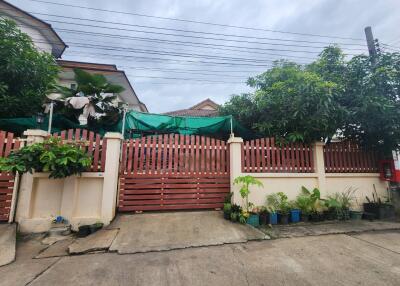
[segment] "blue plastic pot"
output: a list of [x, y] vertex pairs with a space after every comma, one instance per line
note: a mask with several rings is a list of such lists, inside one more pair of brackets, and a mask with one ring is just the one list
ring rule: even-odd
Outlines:
[[274, 225], [278, 223], [278, 218], [277, 213], [270, 213], [269, 216], [269, 220], [271, 225]]
[[298, 223], [300, 220], [300, 210], [296, 209], [294, 209], [290, 211], [290, 219], [292, 223]]
[[260, 223], [259, 225], [259, 215], [257, 214], [250, 214], [250, 215], [247, 220], [246, 223], [255, 227], [259, 227]]

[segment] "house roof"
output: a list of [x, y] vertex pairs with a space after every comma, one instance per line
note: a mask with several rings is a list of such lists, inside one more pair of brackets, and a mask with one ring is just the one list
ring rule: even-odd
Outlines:
[[[117, 69], [116, 65], [106, 64], [92, 63], [75, 61], [61, 60], [57, 60], [57, 62], [62, 68], [69, 69], [79, 68], [80, 69], [87, 70], [95, 72], [100, 72], [107, 78], [112, 82], [118, 84], [121, 80], [130, 91], [129, 95], [130, 93], [134, 96], [137, 101], [141, 111], [144, 112], [149, 112], [145, 104], [139, 100], [131, 84], [124, 71]], [[128, 104], [132, 103], [130, 98], [122, 92], [121, 97]]]
[[[0, 0], [0, 6], [3, 5], [8, 7], [8, 9], [0, 9], [0, 14], [6, 15], [11, 18], [17, 18], [19, 22], [23, 22], [26, 26], [33, 26], [29, 22], [29, 20], [34, 21], [37, 26], [33, 28], [39, 28], [41, 33], [47, 38], [52, 46], [52, 53], [56, 58], [60, 58], [63, 53], [68, 46], [65, 43], [61, 38], [56, 32], [51, 25], [42, 20], [23, 10], [3, 0]], [[18, 16], [18, 13], [22, 13], [24, 17]], [[44, 28], [40, 28], [41, 26]]]
[[205, 117], [210, 117], [217, 116], [218, 114], [218, 109], [219, 105], [210, 99], [209, 98], [205, 100], [204, 100], [197, 104], [187, 109], [182, 109], [169, 112], [163, 114], [174, 116], [184, 116]]
[[117, 69], [116, 65], [107, 64], [93, 63], [76, 61], [62, 60], [57, 60], [57, 63], [61, 66], [67, 68], [76, 68], [93, 70], [102, 71], [109, 71], [122, 72]]

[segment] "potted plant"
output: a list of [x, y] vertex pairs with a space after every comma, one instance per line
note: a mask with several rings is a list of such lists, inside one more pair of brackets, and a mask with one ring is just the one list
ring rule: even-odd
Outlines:
[[259, 208], [260, 212], [259, 210], [259, 223], [260, 225], [264, 225], [268, 224], [268, 213], [269, 215], [267, 207], [263, 206]]
[[229, 220], [230, 218], [232, 206], [231, 203], [224, 203], [223, 208], [223, 214], [225, 219]]
[[344, 220], [349, 220], [350, 218], [350, 208], [355, 198], [354, 194], [357, 189], [349, 188], [346, 191], [341, 193], [339, 197], [339, 201], [341, 205], [341, 208]]
[[295, 203], [297, 208], [300, 210], [301, 214], [301, 221], [306, 222], [308, 223], [312, 205], [312, 201], [310, 197], [311, 196], [303, 195], [305, 194], [301, 194], [297, 196]]
[[289, 218], [290, 208], [291, 210], [290, 204], [288, 200], [288, 197], [282, 192], [278, 192], [277, 194], [279, 199], [278, 210], [278, 218], [280, 223], [283, 224], [288, 224], [289, 222]]
[[259, 220], [259, 208], [255, 206], [251, 203], [249, 203], [249, 212], [247, 218], [246, 223], [255, 227], [257, 227], [260, 225]]
[[236, 178], [235, 177], [234, 184], [241, 184], [240, 193], [241, 196], [244, 202], [244, 208], [242, 211], [241, 220], [245, 219], [247, 220], [250, 218], [249, 224], [253, 225], [254, 224], [259, 224], [259, 220], [258, 213], [253, 212], [253, 213], [249, 212], [251, 211], [250, 207], [253, 208], [253, 204], [249, 202], [250, 186], [252, 185], [259, 186], [259, 187], [263, 186], [262, 182], [258, 180], [252, 176], [248, 175], [244, 176], [240, 176]]
[[269, 223], [272, 225], [277, 224], [278, 220], [277, 210], [279, 205], [279, 197], [276, 193], [272, 193], [272, 194], [267, 195], [266, 200], [266, 207], [269, 213]]
[[290, 203], [289, 201], [290, 207], [290, 222], [292, 223], [296, 223], [300, 222], [300, 210], [297, 206], [295, 201], [291, 201]]
[[357, 199], [355, 199], [355, 200], [357, 206], [357, 210], [354, 209], [350, 209], [350, 219], [353, 220], [361, 220], [363, 216], [363, 211], [360, 210], [360, 204], [359, 204]]
[[371, 216], [371, 214], [377, 219], [393, 218], [395, 215], [394, 207], [391, 203], [389, 194], [385, 201], [382, 200], [378, 195], [374, 184], [374, 191], [372, 195], [373, 199], [371, 200], [367, 195], [365, 199], [369, 202], [363, 204], [364, 210], [365, 215]]
[[305, 187], [303, 186], [301, 190], [301, 195], [309, 197], [310, 201], [310, 219], [313, 221], [320, 221], [324, 219], [323, 217], [323, 213], [324, 207], [321, 199], [320, 192], [318, 188], [315, 188], [311, 191]]
[[232, 204], [231, 206], [231, 210], [230, 217], [231, 221], [235, 222], [239, 221], [239, 217], [242, 212], [242, 210], [241, 206], [240, 206], [236, 204]]
[[327, 209], [324, 213], [325, 213], [325, 218], [329, 220], [333, 220], [338, 219], [338, 220], [342, 219], [342, 206], [340, 200], [340, 196], [339, 192], [334, 194], [330, 195], [324, 201], [324, 203]]

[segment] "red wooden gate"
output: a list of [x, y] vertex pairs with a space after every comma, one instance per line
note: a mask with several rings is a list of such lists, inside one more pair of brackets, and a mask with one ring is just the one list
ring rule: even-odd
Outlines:
[[229, 171], [229, 162], [228, 149], [225, 142], [208, 137], [170, 134], [171, 135], [150, 136], [130, 140], [123, 143], [122, 157], [120, 169], [120, 186], [119, 211], [168, 210], [201, 209], [219, 208], [223, 206], [224, 197], [230, 192]]
[[[10, 173], [0, 173], [0, 221], [8, 221], [9, 219], [12, 201], [13, 190], [15, 182], [15, 175]], [[7, 157], [13, 149], [19, 149], [20, 145], [20, 141], [15, 139], [13, 133], [8, 133], [4, 131], [0, 131], [0, 157]]]

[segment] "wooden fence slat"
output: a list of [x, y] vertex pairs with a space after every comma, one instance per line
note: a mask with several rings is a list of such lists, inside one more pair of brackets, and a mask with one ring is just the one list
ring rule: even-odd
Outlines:
[[216, 143], [216, 170], [214, 170], [218, 173], [219, 173], [221, 169], [220, 170], [221, 164], [221, 144], [220, 140], [217, 140]]
[[[99, 155], [100, 149], [100, 135], [98, 134], [96, 134], [95, 144], [94, 155], [92, 171], [97, 172], [98, 170]], [[72, 132], [71, 133], [72, 135]]]
[[4, 156], [7, 157], [10, 153], [12, 149], [13, 141], [14, 134], [10, 132], [8, 132], [7, 137], [6, 148], [5, 146]]
[[4, 131], [0, 131], [0, 157], [3, 157], [4, 152], [3, 147], [4, 149], [4, 144], [6, 136], [6, 132]]
[[215, 171], [215, 154], [216, 156], [215, 152], [216, 154], [215, 145], [215, 138], [212, 138], [211, 141], [211, 151], [210, 166], [211, 164], [210, 169], [213, 174]]

